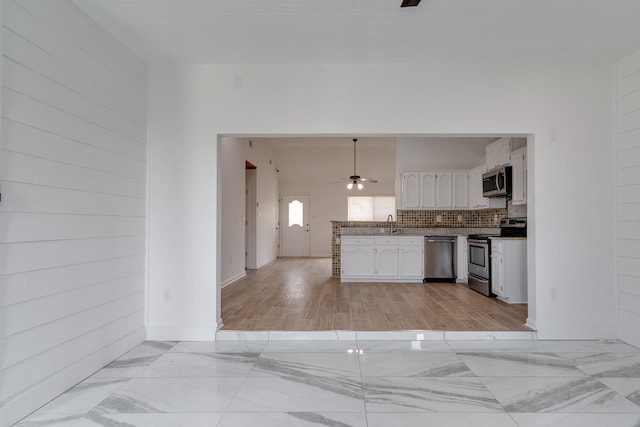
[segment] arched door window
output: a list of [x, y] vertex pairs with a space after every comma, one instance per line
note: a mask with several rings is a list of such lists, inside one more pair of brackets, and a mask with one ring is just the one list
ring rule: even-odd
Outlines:
[[288, 205], [288, 214], [289, 221], [288, 225], [291, 229], [291, 227], [296, 226], [303, 227], [303, 218], [304, 208], [303, 203], [298, 200], [292, 200]]

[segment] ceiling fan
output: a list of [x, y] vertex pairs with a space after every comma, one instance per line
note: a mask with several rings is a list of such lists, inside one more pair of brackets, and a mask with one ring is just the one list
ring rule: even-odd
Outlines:
[[340, 178], [340, 180], [333, 183], [348, 182], [347, 189], [351, 190], [355, 186], [359, 191], [364, 187], [363, 182], [368, 182], [375, 183], [379, 182], [376, 180], [371, 178], [367, 178], [359, 176], [356, 171], [356, 161], [357, 157], [356, 148], [356, 144], [358, 140], [357, 138], [353, 138], [354, 154], [354, 170], [353, 175], [347, 178]]

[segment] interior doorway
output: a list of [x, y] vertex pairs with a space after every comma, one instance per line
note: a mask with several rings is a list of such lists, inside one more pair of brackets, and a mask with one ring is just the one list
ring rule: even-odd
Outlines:
[[254, 269], [258, 268], [257, 261], [257, 198], [257, 167], [249, 161], [245, 161], [245, 269]]
[[[252, 268], [249, 265], [249, 251], [253, 250], [253, 256], [259, 260], [262, 247], [266, 242], [271, 242], [274, 247], [273, 253], [275, 257], [279, 256], [284, 257], [310, 257], [308, 259], [296, 260], [290, 259], [281, 261], [306, 263], [314, 258], [310, 258], [312, 252], [316, 258], [317, 246], [312, 239], [310, 228], [306, 225], [313, 226], [315, 234], [318, 234], [319, 229], [317, 216], [320, 215], [321, 221], [326, 204], [322, 198], [316, 195], [314, 188], [306, 188], [300, 185], [300, 181], [295, 181], [295, 185], [289, 185], [289, 187], [280, 188], [281, 184], [269, 189], [275, 190], [266, 196], [271, 200], [276, 199], [275, 205], [271, 205], [266, 201], [264, 188], [266, 182], [261, 176], [260, 181], [260, 187], [257, 183], [258, 178], [257, 173], [257, 168], [259, 168], [261, 174], [268, 173], [271, 162], [271, 157], [261, 159], [257, 154], [252, 160], [258, 167], [251, 172], [251, 166], [247, 165], [241, 173], [245, 174], [246, 182], [242, 184], [247, 190], [246, 206], [243, 207], [239, 206], [240, 210], [235, 211], [235, 218], [241, 215], [246, 215], [245, 221], [240, 224], [236, 222], [233, 227], [228, 228], [235, 230], [233, 235], [238, 236], [240, 232], [239, 226], [246, 227], [246, 238], [234, 243], [239, 244], [244, 243], [246, 248], [247, 268], [254, 271], [247, 271], [247, 275], [256, 274], [262, 274], [261, 270], [253, 270], [265, 266], [269, 263], [259, 264]], [[528, 306], [525, 311], [526, 315], [526, 326], [532, 329], [536, 330], [535, 319], [535, 315], [537, 308], [535, 278], [531, 266], [534, 265], [535, 255], [535, 234], [533, 232], [534, 219], [531, 214], [529, 224], [532, 225], [532, 233], [529, 234], [527, 243], [528, 249], [528, 275], [529, 301]], [[530, 154], [526, 156], [526, 166], [529, 172], [529, 178], [524, 184], [528, 194], [532, 194], [534, 178], [531, 173], [532, 169], [531, 165], [533, 156]], [[295, 201], [300, 203], [293, 204], [303, 208], [300, 211], [303, 219], [299, 220], [299, 213], [297, 220], [290, 223], [289, 218], [289, 204]], [[534, 145], [534, 135], [526, 135], [527, 145], [532, 152]], [[240, 188], [234, 187], [235, 194], [237, 195], [238, 202], [242, 202], [242, 185]], [[245, 159], [250, 158], [241, 150], [237, 150], [240, 154], [236, 159], [245, 162]], [[304, 209], [309, 207], [311, 196], [315, 201], [314, 213], [310, 213], [309, 209]], [[333, 176], [339, 176], [333, 171], [323, 182], [330, 183]], [[315, 140], [305, 141], [299, 142], [314, 147]], [[532, 198], [527, 210], [532, 213], [534, 200]], [[262, 205], [262, 214], [263, 218], [260, 218], [260, 207], [255, 201], [260, 201]], [[297, 236], [292, 239], [288, 239], [290, 232], [296, 232]], [[254, 190], [256, 195], [252, 200], [249, 194], [249, 190]], [[235, 276], [233, 280], [237, 281], [245, 277], [243, 272], [243, 276]], [[434, 156], [431, 157], [434, 162], [442, 157]], [[331, 144], [323, 143], [322, 148], [327, 147], [331, 147]], [[237, 176], [236, 181], [240, 185], [241, 176]], [[340, 280], [335, 277], [335, 271], [330, 280]], [[277, 167], [288, 172], [280, 163]], [[515, 135], [514, 137], [524, 138], [524, 135]], [[300, 200], [304, 196], [309, 196], [307, 200]], [[496, 330], [491, 327], [487, 327], [486, 330]], [[435, 138], [437, 137], [425, 136], [420, 137], [429, 138]], [[280, 171], [273, 166], [275, 173]], [[337, 209], [331, 209], [330, 212], [337, 212]], [[473, 138], [479, 138], [482, 136], [474, 135]], [[219, 303], [221, 300], [221, 295], [219, 290]], [[313, 219], [314, 223], [310, 223], [309, 218]], [[255, 141], [256, 136], [252, 134], [252, 137]], [[264, 234], [264, 229], [270, 232]], [[240, 260], [243, 255], [239, 252]], [[226, 223], [220, 225], [224, 228]], [[267, 219], [265, 212], [269, 214]], [[280, 160], [276, 155], [275, 159]], [[264, 164], [259, 162], [264, 160]], [[443, 138], [439, 135], [437, 138]], [[283, 153], [287, 150], [281, 150]], [[297, 163], [298, 166], [303, 163]], [[244, 142], [248, 139], [240, 141]], [[305, 218], [305, 214], [309, 215]], [[522, 215], [527, 215], [526, 212]], [[274, 154], [267, 154], [271, 156]]]
[[280, 256], [284, 257], [310, 257], [310, 224], [309, 220], [310, 196], [307, 194], [285, 194], [281, 199], [281, 204], [280, 213], [282, 217], [280, 222], [281, 238]]

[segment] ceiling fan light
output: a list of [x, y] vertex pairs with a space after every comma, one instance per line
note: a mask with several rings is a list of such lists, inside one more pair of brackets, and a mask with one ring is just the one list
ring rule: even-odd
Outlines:
[[358, 183], [357, 186], [358, 190], [362, 190], [364, 186], [363, 185], [362, 183]]
[[347, 184], [347, 189], [350, 190], [353, 188], [353, 182], [352, 184], [351, 182]]

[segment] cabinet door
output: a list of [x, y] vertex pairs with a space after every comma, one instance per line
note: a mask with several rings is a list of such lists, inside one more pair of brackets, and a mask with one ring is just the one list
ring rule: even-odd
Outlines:
[[481, 176], [478, 168], [473, 168], [469, 173], [469, 207], [473, 209], [477, 207], [478, 203], [479, 195], [478, 195], [481, 184]]
[[436, 203], [437, 207], [444, 208], [449, 208], [453, 206], [452, 194], [453, 192], [453, 180], [451, 172], [438, 172], [436, 175]]
[[423, 255], [423, 246], [400, 246], [399, 251], [399, 277], [406, 278], [421, 279], [424, 277], [423, 272], [423, 266], [424, 262]]
[[527, 175], [526, 146], [513, 152], [511, 156], [512, 166], [512, 203], [515, 205], [527, 204], [526, 190], [527, 180]]
[[409, 172], [403, 174], [402, 189], [402, 204], [404, 209], [417, 209], [421, 207], [420, 195], [421, 195], [420, 187], [421, 183], [421, 174], [418, 172]]
[[375, 250], [375, 275], [379, 277], [398, 277], [398, 246], [377, 246]]
[[436, 201], [436, 172], [424, 172], [420, 173], [420, 177], [421, 183], [420, 182], [421, 200], [421, 207], [426, 208], [434, 208], [437, 206]]
[[373, 277], [375, 273], [375, 267], [374, 246], [348, 246], [343, 246], [342, 250], [341, 265], [343, 277]]
[[491, 256], [491, 285], [492, 291], [495, 295], [499, 296], [503, 296], [504, 290], [504, 271], [503, 266], [504, 266], [502, 254], [498, 253], [492, 253]]
[[487, 170], [491, 170], [495, 168], [499, 165], [498, 160], [498, 148], [497, 141], [493, 143], [486, 146], [486, 160]]
[[470, 172], [469, 177], [469, 184], [471, 204], [470, 207], [474, 209], [478, 209], [487, 208], [489, 205], [489, 199], [484, 197], [483, 198], [482, 178], [482, 174], [487, 170], [487, 166], [483, 164], [475, 168]]
[[467, 236], [457, 236], [457, 283], [468, 283], [468, 255]]
[[465, 172], [454, 172], [453, 175], [453, 208], [469, 208], [469, 175]]
[[506, 165], [511, 163], [511, 138], [501, 138], [497, 143], [497, 157], [499, 166]]

